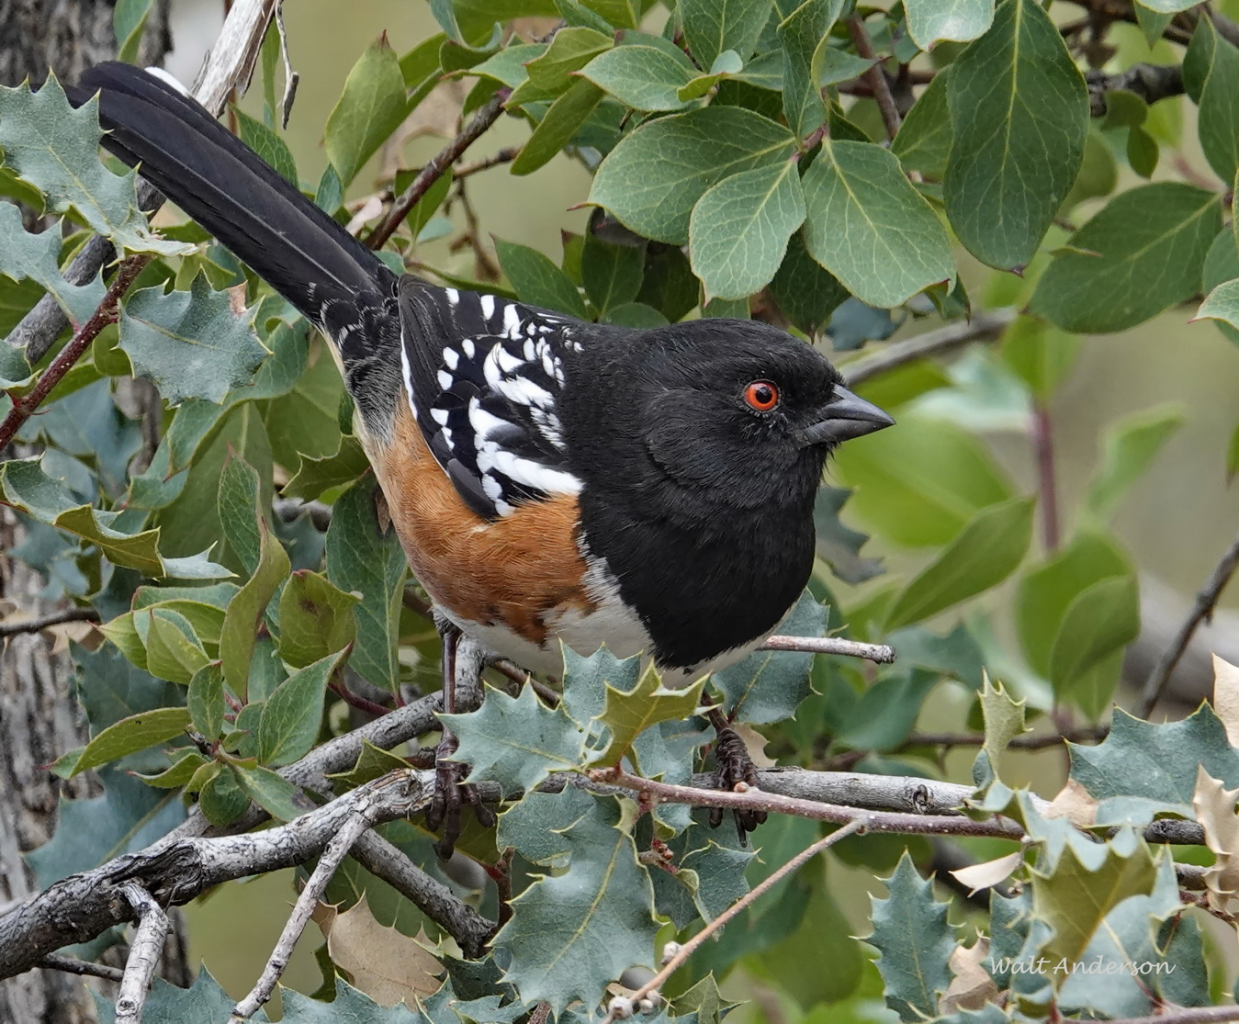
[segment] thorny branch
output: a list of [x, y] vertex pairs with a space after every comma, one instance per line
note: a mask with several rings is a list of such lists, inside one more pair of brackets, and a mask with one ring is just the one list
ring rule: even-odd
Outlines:
[[147, 993], [161, 954], [168, 927], [167, 915], [146, 889], [135, 881], [127, 881], [121, 887], [121, 892], [138, 920], [115, 1005], [115, 1024], [140, 1024]]

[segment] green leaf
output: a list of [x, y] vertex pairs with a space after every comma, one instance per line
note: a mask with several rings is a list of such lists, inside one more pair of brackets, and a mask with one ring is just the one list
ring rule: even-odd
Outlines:
[[676, 91], [678, 98], [683, 101], [695, 100], [705, 96], [722, 81], [741, 72], [743, 65], [741, 60], [735, 51], [729, 50], [719, 56], [711, 67], [710, 73], [697, 75], [688, 83]]
[[241, 457], [230, 457], [225, 461], [220, 478], [217, 508], [224, 536], [246, 574], [253, 575], [261, 559], [261, 538], [260, 521], [262, 517], [259, 479], [257, 472]]
[[240, 787], [233, 772], [229, 770], [222, 770], [222, 766], [212, 763], [206, 767], [220, 769], [210, 778], [203, 783], [199, 791], [199, 808], [210, 823], [217, 828], [225, 828], [242, 815], [249, 806], [248, 796]]
[[555, 98], [570, 87], [572, 74], [584, 67], [597, 55], [611, 48], [614, 44], [613, 37], [589, 27], [571, 26], [560, 30], [542, 55], [525, 64], [527, 82], [515, 90], [508, 101], [508, 106], [516, 107], [528, 102]]
[[547, 51], [547, 43], [517, 44], [506, 47], [484, 61], [470, 68], [468, 73], [475, 76], [491, 78], [514, 90], [528, 80], [526, 65], [540, 57]]
[[1077, 176], [1082, 161], [1089, 117], [1088, 89], [1055, 24], [1036, 0], [1010, 0], [998, 6], [989, 30], [964, 50], [952, 65], [948, 89], [954, 140], [943, 185], [947, 214], [961, 242], [981, 261], [1003, 270], [1027, 266]]
[[904, 119], [890, 147], [905, 170], [915, 170], [932, 179], [940, 181], [945, 175], [954, 138], [948, 96], [948, 84], [952, 65], [937, 72]]
[[1231, 436], [1226, 455], [1226, 472], [1228, 484], [1232, 480], [1239, 471], [1239, 424], [1237, 424]]
[[1219, 284], [1210, 291], [1200, 306], [1193, 321], [1206, 318], [1221, 321], [1239, 330], [1239, 279], [1232, 279]]
[[[755, 651], [739, 662], [714, 674], [713, 683], [722, 694], [733, 719], [754, 724], [767, 724], [792, 718], [799, 703], [811, 693], [810, 675], [814, 655], [801, 652], [777, 651]], [[776, 629], [777, 634], [820, 638], [825, 632], [828, 610], [805, 591]]]
[[634, 302], [641, 288], [645, 270], [646, 246], [616, 245], [605, 240], [590, 231], [585, 238], [581, 260], [581, 279], [587, 295], [592, 303], [604, 314]]
[[301, 458], [295, 475], [281, 491], [285, 496], [307, 500], [317, 500], [326, 490], [356, 481], [368, 468], [369, 462], [359, 442], [352, 435], [342, 435], [338, 450], [333, 454], [320, 458]]
[[1147, 44], [1151, 49], [1161, 37], [1168, 24], [1173, 20], [1174, 12], [1157, 13], [1144, 3], [1136, 1], [1133, 6], [1137, 22], [1145, 38]]
[[614, 802], [595, 800], [589, 810], [560, 834], [571, 860], [567, 872], [539, 877], [512, 902], [513, 917], [493, 939], [494, 947], [508, 951], [512, 959], [504, 978], [515, 984], [525, 1005], [545, 1000], [557, 1015], [575, 999], [593, 1008], [603, 999], [606, 985], [632, 966], [653, 963], [653, 942], [657, 927], [653, 915], [653, 892], [647, 870], [638, 863], [636, 849]]
[[370, 157], [398, 126], [408, 113], [404, 77], [397, 57], [383, 34], [368, 47], [349, 72], [342, 94], [328, 117], [324, 139], [327, 157], [346, 187]]
[[500, 265], [522, 301], [532, 305], [555, 310], [586, 319], [588, 315], [576, 285], [553, 261], [533, 248], [496, 238], [495, 245]]
[[190, 714], [186, 708], [164, 708], [143, 712], [121, 720], [103, 730], [91, 740], [73, 767], [72, 776], [182, 735], [190, 723]]
[[350, 658], [350, 667], [374, 686], [394, 693], [399, 683], [400, 670], [396, 648], [403, 589], [407, 568], [405, 556], [393, 532], [380, 536], [373, 505], [374, 480], [362, 479], [335, 502], [326, 541], [326, 574], [331, 583], [344, 593], [361, 593], [361, 601], [354, 609], [357, 625], [357, 639]]
[[893, 542], [907, 546], [939, 546], [949, 543], [980, 510], [1013, 497], [1013, 487], [988, 451], [972, 434], [945, 422], [909, 413], [901, 415], [899, 429], [881, 432], [842, 447], [835, 455], [836, 472], [844, 484], [856, 488], [850, 506], [853, 516]]
[[1043, 321], [1020, 315], [1003, 334], [1002, 356], [1007, 366], [1021, 378], [1036, 398], [1046, 401], [1053, 395], [1059, 385], [1075, 366], [1081, 347], [1081, 340]]
[[117, 651], [105, 646], [93, 652], [75, 644], [70, 649], [77, 672], [75, 691], [89, 722], [92, 736], [96, 736], [105, 728], [127, 717], [143, 712], [168, 707], [179, 703], [182, 693], [179, 687], [165, 681], [155, 679], [129, 662]]
[[1230, 789], [1239, 785], [1239, 752], [1229, 744], [1225, 727], [1207, 702], [1189, 717], [1179, 721], [1152, 725], [1116, 708], [1108, 737], [1096, 746], [1071, 744], [1071, 777], [1100, 802], [1097, 822], [1107, 824], [1128, 820], [1140, 825], [1156, 814], [1166, 813], [1193, 819], [1192, 801], [1199, 766]]
[[224, 678], [238, 696], [245, 700], [247, 692], [247, 682], [255, 640], [269, 602], [280, 585], [288, 576], [291, 568], [288, 556], [283, 547], [272, 535], [264, 522], [259, 519], [260, 553], [259, 564], [248, 582], [244, 584], [228, 605], [220, 639], [220, 648]]
[[821, 64], [828, 50], [827, 36], [843, 5], [839, 0], [807, 0], [793, 7], [778, 26], [777, 33], [783, 54], [783, 105], [788, 124], [797, 136], [803, 138], [819, 128], [826, 119], [827, 110], [821, 95]]
[[113, 12], [113, 25], [117, 43], [117, 59], [127, 63], [135, 63], [147, 20], [154, 5], [152, 0], [118, 0]]
[[1120, 650], [1137, 637], [1140, 631], [1139, 598], [1137, 582], [1133, 576], [1114, 576], [1097, 582], [1079, 593], [1068, 607], [1050, 653], [1050, 678], [1057, 696], [1070, 697], [1075, 684], [1104, 659]]
[[687, 57], [680, 53], [678, 59], [665, 50], [650, 46], [627, 45], [609, 49], [595, 57], [578, 73], [628, 106], [639, 111], [668, 111], [682, 109], [687, 103], [679, 97], [679, 92], [693, 80], [697, 72]]
[[1084, 502], [1084, 511], [1101, 521], [1109, 520], [1130, 488], [1147, 469], [1165, 444], [1181, 427], [1186, 417], [1186, 409], [1177, 403], [1167, 403], [1142, 412], [1124, 417], [1108, 425], [1103, 434], [1103, 454], [1100, 468], [1091, 484]]
[[192, 245], [162, 240], [151, 233], [145, 213], [137, 205], [135, 189], [136, 177], [131, 170], [120, 177], [111, 173], [98, 159], [98, 146], [102, 133], [98, 125], [98, 98], [93, 98], [76, 110], [71, 106], [55, 76], [50, 76], [37, 93], [32, 93], [28, 82], [14, 88], [0, 87], [0, 145], [6, 166], [45, 195], [48, 211], [60, 214], [74, 209], [94, 231], [110, 238], [117, 247], [136, 253], [177, 255], [192, 251]]
[[1211, 19], [1198, 20], [1191, 46], [1193, 50], [1200, 50], [1207, 61], [1207, 72], [1200, 87], [1199, 100], [1198, 132], [1202, 149], [1210, 165], [1223, 182], [1233, 183], [1239, 162], [1239, 49], [1218, 34]]
[[[61, 275], [58, 264], [62, 240], [59, 230], [46, 230], [39, 234], [29, 234], [24, 230], [20, 206], [7, 202], [0, 202], [0, 274], [15, 281], [30, 280], [36, 282], [49, 292], [74, 324], [88, 319], [103, 300], [106, 290], [98, 275], [84, 285], [72, 285]], [[4, 373], [15, 385], [30, 374], [22, 359], [12, 360], [20, 354], [10, 349], [6, 357]]]
[[564, 148], [603, 99], [604, 93], [590, 81], [581, 78], [558, 98], [545, 113], [511, 165], [510, 170], [513, 175], [523, 175], [531, 173], [544, 165]]
[[234, 105], [231, 111], [237, 120], [238, 134], [243, 141], [258, 153], [260, 157], [296, 188], [299, 184], [295, 161], [291, 151], [281, 136], [262, 122], [251, 117]]
[[788, 242], [787, 251], [769, 287], [769, 291], [783, 314], [797, 327], [812, 336], [829, 321], [831, 313], [849, 296], [846, 289], [827, 271], [809, 255], [804, 243], [803, 232], [794, 232]]
[[997, 585], [1018, 567], [1030, 544], [1035, 498], [1017, 498], [985, 509], [972, 519], [955, 540], [928, 566], [912, 580], [897, 598], [887, 617], [886, 628], [890, 630], [925, 619], [955, 604]]
[[261, 764], [279, 767], [300, 759], [314, 746], [322, 721], [326, 687], [345, 659], [347, 652], [338, 652], [297, 671], [280, 684], [266, 701], [258, 727], [258, 757]]
[[[608, 684], [605, 688], [605, 704], [602, 711], [592, 719], [607, 727], [609, 734], [608, 744], [591, 755], [591, 763], [617, 765], [623, 757], [636, 755], [632, 745], [646, 729], [665, 721], [687, 719], [696, 713], [705, 679], [701, 679], [684, 689], [670, 690], [663, 687], [656, 671], [650, 665], [630, 690], [620, 690]], [[648, 771], [642, 767], [638, 756], [636, 760], [638, 771]]]
[[743, 299], [761, 289], [775, 276], [787, 250], [789, 237], [805, 220], [805, 205], [796, 163], [789, 161], [736, 174], [710, 187], [696, 204], [689, 219], [690, 259], [695, 273], [702, 280], [707, 298]]
[[1050, 676], [1051, 651], [1064, 622], [1068, 607], [1084, 591], [1096, 583], [1115, 577], [1130, 577], [1134, 571], [1125, 554], [1108, 535], [1084, 528], [1077, 532], [1069, 544], [1040, 566], [1028, 572], [1020, 582], [1016, 597], [1015, 619], [1023, 650], [1030, 666], [1045, 678]]
[[488, 686], [481, 709], [468, 714], [439, 715], [440, 720], [459, 738], [459, 748], [451, 759], [471, 765], [469, 781], [497, 781], [506, 797], [518, 791], [529, 792], [553, 771], [576, 769], [582, 759], [586, 734], [578, 724], [570, 719], [562, 708], [551, 710], [542, 705], [530, 687], [523, 688], [517, 699]]
[[792, 154], [794, 139], [787, 129], [753, 112], [735, 107], [711, 106], [703, 109], [660, 118], [641, 126], [623, 138], [602, 163], [594, 179], [588, 202], [609, 209], [623, 224], [644, 237], [677, 245], [687, 244], [691, 209], [709, 188], [732, 174], [782, 163]]
[[146, 668], [153, 676], [182, 684], [188, 684], [195, 674], [210, 661], [188, 620], [177, 612], [165, 608], [151, 612], [146, 639]]
[[333, 773], [329, 777], [340, 782], [347, 788], [352, 788], [374, 780], [394, 770], [407, 769], [410, 764], [404, 758], [375, 746], [363, 737], [361, 750], [353, 767], [347, 772]]
[[[428, 1016], [400, 1002], [392, 1006], [383, 1006], [366, 994], [348, 984], [344, 979], [337, 977], [334, 981], [334, 998], [327, 1003], [285, 987], [280, 990], [284, 1013], [282, 1020], [288, 1024], [428, 1024]], [[454, 1000], [451, 1012], [456, 1022], [462, 1019], [454, 1013], [464, 1005]], [[174, 1020], [167, 1024], [178, 1024]], [[441, 1016], [437, 1020], [447, 1020]]]
[[889, 890], [888, 899], [871, 898], [873, 934], [864, 940], [881, 952], [877, 965], [884, 981], [886, 1003], [906, 1022], [915, 1022], [936, 1016], [938, 993], [945, 991], [950, 982], [948, 961], [955, 947], [955, 930], [947, 921], [948, 904], [935, 902], [931, 882], [920, 878], [910, 857], [904, 852], [892, 877], [883, 880]]
[[211, 663], [201, 668], [190, 681], [187, 693], [187, 707], [194, 729], [210, 743], [222, 737], [226, 708], [224, 693], [224, 680], [222, 670], [218, 663]]
[[931, 284], [954, 279], [954, 266], [948, 236], [933, 211], [903, 174], [895, 156], [872, 143], [825, 140], [821, 152], [802, 178], [807, 211], [804, 235], [809, 253], [863, 303], [880, 307], [895, 307]]
[[230, 766], [238, 787], [254, 802], [278, 821], [290, 821], [315, 808], [315, 804], [309, 799], [293, 784], [272, 770], [261, 766], [253, 767]]
[[849, 528], [840, 521], [839, 513], [852, 492], [846, 489], [823, 486], [818, 490], [814, 508], [814, 521], [816, 536], [816, 552], [830, 567], [835, 576], [854, 586], [884, 572], [880, 559], [860, 557], [859, 550], [869, 539], [867, 534]]
[[996, 778], [1001, 775], [1001, 765], [1006, 751], [1012, 739], [1027, 731], [1024, 715], [1026, 700], [1016, 701], [1006, 692], [1001, 683], [993, 685], [986, 673], [979, 696], [984, 724], [984, 743], [982, 752]]
[[950, 0], [946, 4], [940, 0], [905, 0], [908, 33], [922, 50], [929, 50], [935, 42], [945, 40], [965, 42], [978, 38], [988, 30], [994, 18], [994, 0]]
[[640, 658], [636, 656], [625, 659], [617, 659], [604, 645], [586, 658], [563, 644], [562, 651], [564, 661], [563, 684], [563, 704], [570, 717], [580, 725], [585, 725], [602, 713], [606, 694], [609, 689], [621, 691], [631, 690], [637, 686], [641, 673]]
[[279, 619], [280, 627], [279, 650], [281, 658], [291, 666], [302, 667], [343, 649], [353, 643], [356, 635], [356, 623], [352, 609], [360, 601], [356, 595], [343, 592], [331, 584], [325, 577], [307, 570], [292, 573], [281, 594]]
[[729, 50], [736, 52], [742, 60], [747, 61], [757, 47], [758, 40], [771, 14], [770, 0], [680, 0], [677, 9], [690, 51], [704, 69], [711, 67], [719, 55]]
[[1222, 227], [1220, 206], [1214, 193], [1179, 183], [1165, 182], [1142, 186], [1121, 193], [1070, 238], [1067, 248], [1060, 251], [1040, 278], [1029, 306], [1030, 312], [1073, 332], [1101, 333], [1125, 330], [1184, 300], [1200, 289], [1203, 262], [1211, 244]]
[[234, 314], [229, 293], [213, 291], [203, 274], [194, 279], [191, 290], [165, 293], [161, 285], [133, 292], [123, 304], [120, 322], [120, 348], [128, 355], [136, 374], [149, 378], [159, 389], [162, 397], [173, 406], [192, 397], [220, 403], [230, 390], [251, 384], [256, 368], [269, 354], [255, 336], [250, 314]]
[[160, 789], [178, 789], [188, 784], [197, 771], [209, 762], [206, 757], [195, 750], [184, 752], [168, 769], [151, 775], [135, 773], [146, 785]]
[[925, 699], [941, 680], [940, 672], [915, 668], [906, 672], [897, 670], [868, 687], [839, 723], [835, 738], [841, 744], [852, 749], [878, 751], [892, 750], [902, 745], [915, 725]]

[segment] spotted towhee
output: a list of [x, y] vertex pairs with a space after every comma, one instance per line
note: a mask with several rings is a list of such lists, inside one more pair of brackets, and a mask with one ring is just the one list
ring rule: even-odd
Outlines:
[[807, 584], [814, 558], [813, 504], [826, 458], [836, 444], [892, 424], [889, 415], [843, 388], [839, 372], [811, 346], [759, 321], [706, 319], [641, 330], [590, 323], [498, 297], [440, 287], [393, 271], [167, 79], [125, 64], [107, 63], [84, 74], [79, 99], [99, 90], [106, 147], [130, 164], [259, 274], [327, 336], [356, 407], [356, 428], [386, 496], [391, 518], [414, 572], [445, 618], [488, 650], [534, 670], [559, 671], [559, 641], [585, 654], [604, 644], [619, 657], [646, 652], [674, 686], [741, 659], [771, 634]]

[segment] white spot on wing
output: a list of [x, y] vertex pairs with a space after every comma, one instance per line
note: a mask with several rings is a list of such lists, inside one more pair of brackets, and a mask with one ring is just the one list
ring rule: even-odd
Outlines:
[[158, 67], [150, 66], [145, 69], [146, 73], [162, 81], [166, 84], [170, 86], [182, 95], [188, 97], [191, 95], [188, 89], [181, 81], [164, 69]]
[[440, 387], [445, 391], [451, 388], [452, 384], [454, 383], [454, 379], [450, 373], [444, 370], [438, 371], [437, 377]]
[[464, 354], [470, 360], [474, 359], [476, 352], [476, 347], [473, 340], [468, 338], [463, 340], [461, 347]]
[[408, 401], [409, 407], [414, 419], [417, 420], [417, 410], [413, 395], [412, 373], [406, 347], [402, 337], [401, 352], [401, 357], [406, 396]]
[[521, 324], [521, 319], [518, 310], [514, 304], [509, 303], [504, 305], [504, 314], [503, 319], [505, 332], [507, 336], [514, 339], [518, 337]]
[[453, 371], [457, 369], [459, 362], [459, 353], [450, 347], [443, 348], [443, 360], [448, 369]]
[[446, 409], [431, 409], [431, 415], [434, 421], [441, 426], [445, 426], [449, 418], [449, 414]]
[[455, 288], [444, 288], [444, 293], [450, 305], [454, 307], [459, 304], [460, 294]]
[[485, 294], [480, 296], [480, 303], [482, 312], [484, 317], [489, 320], [494, 314], [495, 299], [493, 295]]

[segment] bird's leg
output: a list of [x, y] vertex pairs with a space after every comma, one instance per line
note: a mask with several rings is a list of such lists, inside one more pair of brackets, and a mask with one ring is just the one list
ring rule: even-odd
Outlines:
[[[754, 788], [758, 786], [757, 768], [749, 754], [741, 736], [735, 731], [717, 706], [708, 711], [708, 717], [717, 734], [715, 746], [716, 776], [716, 788], [731, 791], [741, 782]], [[732, 812], [741, 846], [747, 846], [747, 835], [767, 820], [767, 813], [763, 811], [737, 809]], [[718, 827], [722, 822], [723, 808], [711, 808], [709, 818], [710, 827]]]
[[[448, 759], [457, 751], [458, 743], [450, 729], [444, 724], [436, 755], [436, 791], [426, 812], [426, 825], [433, 832], [442, 824], [444, 829], [443, 837], [435, 845], [437, 854], [445, 860], [451, 857], [461, 830], [460, 812], [463, 805], [472, 806], [480, 823], [487, 828], [494, 825], [495, 817], [492, 811], [481, 803], [475, 787], [463, 784], [461, 780], [467, 772], [467, 766]], [[483, 656], [475, 642], [463, 636], [456, 626], [440, 616], [435, 618], [443, 642], [442, 675], [443, 709], [446, 714], [456, 713], [458, 688], [475, 690], [479, 687]]]

